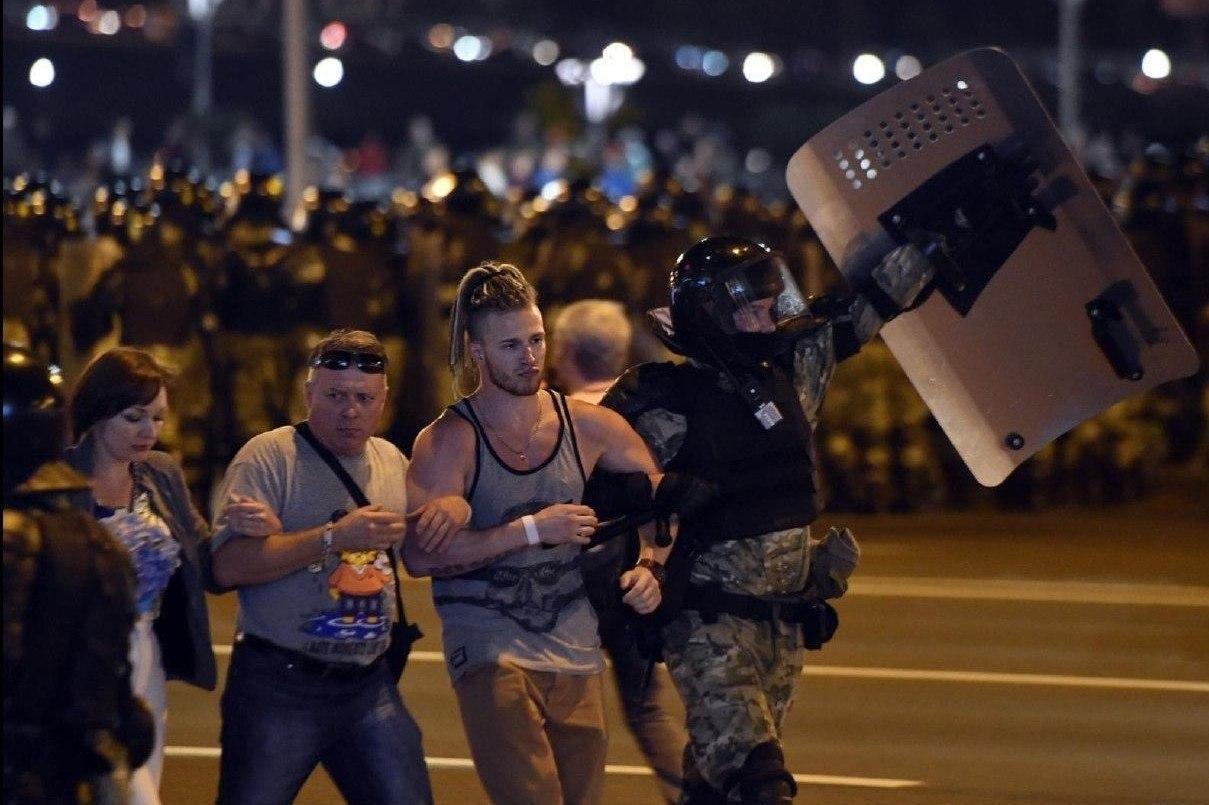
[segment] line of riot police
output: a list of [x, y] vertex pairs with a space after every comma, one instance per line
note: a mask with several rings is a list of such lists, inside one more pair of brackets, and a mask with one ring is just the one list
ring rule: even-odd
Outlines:
[[[181, 379], [164, 443], [180, 454], [191, 483], [204, 496], [212, 475], [249, 436], [301, 417], [300, 383], [293, 371], [320, 335], [338, 324], [383, 334], [401, 404], [386, 416], [387, 435], [403, 445], [451, 399], [440, 358], [455, 284], [464, 271], [488, 258], [524, 264], [548, 313], [585, 296], [617, 299], [636, 317], [665, 301], [667, 271], [681, 252], [705, 234], [721, 232], [760, 240], [783, 254], [799, 286], [809, 295], [824, 294], [842, 281], [801, 212], [784, 203], [765, 204], [742, 188], [688, 193], [667, 173], [653, 172], [636, 193], [613, 204], [587, 177], [504, 198], [494, 196], [473, 171], [440, 174], [417, 192], [398, 190], [387, 200], [354, 199], [340, 190], [308, 188], [295, 215], [285, 220], [282, 177], [240, 173], [227, 182], [208, 181], [181, 163], [154, 164], [148, 176], [109, 181], [78, 207], [52, 179], [24, 176], [6, 180], [4, 200], [5, 339], [24, 341], [73, 377], [92, 355], [119, 342], [145, 349], [178, 370]], [[821, 419], [820, 461], [834, 509], [883, 510], [986, 500], [880, 341], [840, 369]], [[1153, 484], [1166, 457], [1183, 460], [1205, 451], [1204, 376], [1101, 416], [1067, 436], [1021, 470], [997, 498], [1016, 506], [1048, 501], [1114, 499]], [[1206, 295], [1207, 153], [1181, 170], [1153, 159], [1139, 161], [1116, 192], [1115, 207], [1160, 284], [1167, 287], [1186, 328], [1204, 344]], [[666, 357], [662, 345], [637, 326], [633, 362]]]

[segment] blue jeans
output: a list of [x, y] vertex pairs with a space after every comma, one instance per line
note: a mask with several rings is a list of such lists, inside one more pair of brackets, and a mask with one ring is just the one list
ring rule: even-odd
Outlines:
[[407, 710], [382, 661], [369, 674], [352, 679], [322, 676], [292, 664], [278, 655], [237, 643], [234, 648], [222, 701], [221, 757], [218, 802], [227, 805], [267, 805], [291, 803], [317, 764], [322, 763], [348, 803], [387, 804], [432, 803], [432, 795], [418, 727]]

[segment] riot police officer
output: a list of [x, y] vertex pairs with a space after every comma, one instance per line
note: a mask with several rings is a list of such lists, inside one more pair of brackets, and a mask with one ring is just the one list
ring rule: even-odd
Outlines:
[[602, 401], [625, 416], [646, 441], [665, 470], [692, 474], [718, 486], [715, 502], [691, 518], [684, 518], [667, 570], [662, 611], [663, 655], [686, 705], [690, 744], [685, 757], [685, 797], [688, 802], [784, 803], [797, 789], [784, 761], [780, 731], [808, 648], [818, 648], [834, 628], [834, 611], [823, 600], [842, 595], [860, 552], [848, 529], [833, 529], [820, 540], [811, 538], [808, 527], [821, 508], [812, 433], [821, 401], [836, 362], [854, 354], [886, 320], [915, 301], [931, 277], [931, 266], [912, 248], [897, 249], [872, 268], [856, 295], [810, 300], [803, 298], [782, 256], [754, 240], [711, 236], [682, 253], [671, 274], [671, 307], [650, 312], [660, 338], [688, 362], [643, 364], [627, 372]]
[[155, 727], [143, 703], [132, 695], [127, 659], [129, 634], [134, 621], [134, 574], [125, 550], [92, 518], [67, 506], [66, 494], [88, 487], [87, 481], [60, 459], [65, 437], [65, 409], [53, 375], [29, 350], [5, 344], [3, 357], [4, 513], [4, 802], [124, 802], [123, 782], [128, 771], [144, 763], [151, 749]]

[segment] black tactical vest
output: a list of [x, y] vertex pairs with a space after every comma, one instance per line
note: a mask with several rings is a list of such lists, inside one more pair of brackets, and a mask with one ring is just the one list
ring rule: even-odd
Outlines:
[[707, 542], [751, 537], [774, 531], [804, 526], [816, 519], [820, 506], [811, 426], [803, 412], [791, 380], [777, 367], [761, 370], [758, 377], [780, 411], [783, 419], [770, 429], [763, 428], [739, 393], [731, 388], [723, 376], [708, 368], [685, 364], [677, 368], [676, 389], [689, 425], [683, 445], [666, 468], [698, 476], [719, 485], [717, 502], [692, 522], [682, 523], [683, 531]]

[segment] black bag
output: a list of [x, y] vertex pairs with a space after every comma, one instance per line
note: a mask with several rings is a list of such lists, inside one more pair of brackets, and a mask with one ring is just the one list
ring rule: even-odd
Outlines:
[[[388, 551], [395, 578], [396, 620], [390, 629], [390, 641], [383, 657], [397, 685], [406, 665], [413, 644], [424, 635], [416, 623], [408, 621], [401, 593], [401, 580], [394, 551]], [[368, 498], [332, 453], [317, 440], [306, 421], [293, 426], [297, 430], [342, 482], [359, 508], [370, 505]]]

